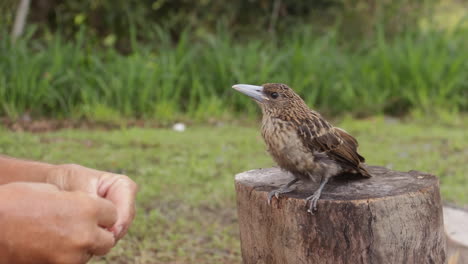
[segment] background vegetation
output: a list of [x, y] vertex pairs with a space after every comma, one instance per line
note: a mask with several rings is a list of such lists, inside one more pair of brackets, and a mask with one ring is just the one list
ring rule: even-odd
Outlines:
[[7, 15], [3, 19], [0, 43], [0, 115], [15, 119], [26, 113], [35, 117], [65, 118], [110, 121], [122, 118], [153, 119], [164, 121], [186, 118], [201, 120], [231, 116], [239, 111], [253, 113], [257, 109], [248, 99], [235, 93], [229, 88], [236, 83], [284, 82], [290, 85], [303, 96], [310, 105], [329, 115], [346, 113], [361, 116], [380, 114], [402, 115], [415, 111], [432, 115], [441, 110], [448, 112], [465, 112], [468, 108], [468, 29], [461, 18], [456, 24], [445, 18], [437, 20], [433, 10], [439, 10], [437, 1], [371, 1], [311, 1], [298, 5], [292, 1], [232, 1], [228, 4], [215, 1], [112, 1], [108, 0], [68, 1], [46, 0], [32, 2], [26, 35], [12, 43], [8, 33], [13, 17], [16, 1], [8, 0], [3, 4]]

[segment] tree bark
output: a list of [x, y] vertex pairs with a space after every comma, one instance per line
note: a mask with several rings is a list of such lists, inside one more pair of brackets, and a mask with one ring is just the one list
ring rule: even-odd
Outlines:
[[16, 41], [17, 38], [23, 34], [27, 16], [29, 11], [30, 1], [31, 0], [21, 0], [17, 10], [13, 27], [12, 34], [12, 42]]
[[369, 179], [353, 179], [349, 177], [336, 177], [326, 186], [318, 203], [318, 211], [313, 215], [307, 212], [307, 205], [304, 199], [312, 194], [318, 187], [318, 183], [298, 183], [295, 191], [281, 196], [279, 200], [273, 199], [272, 204], [267, 205], [267, 192], [285, 184], [292, 179], [291, 175], [276, 168], [253, 170], [236, 175], [236, 191], [243, 262], [248, 264], [327, 263], [339, 264], [344, 263], [444, 263], [446, 259], [446, 244], [443, 226], [442, 206], [440, 197], [438, 180], [435, 176], [415, 171], [405, 173], [392, 171], [382, 167], [369, 166], [368, 168], [373, 177]]

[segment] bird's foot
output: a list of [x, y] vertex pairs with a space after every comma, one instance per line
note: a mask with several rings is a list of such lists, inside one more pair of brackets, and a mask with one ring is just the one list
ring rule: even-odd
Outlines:
[[269, 192], [268, 195], [268, 205], [270, 205], [273, 197], [276, 197], [276, 199], [279, 199], [279, 197], [281, 194], [288, 193], [294, 190], [293, 188], [287, 187], [283, 187]]
[[314, 214], [314, 212], [317, 211], [317, 203], [320, 198], [321, 194], [321, 192], [317, 191], [314, 194], [306, 198], [306, 201], [310, 201], [309, 207], [307, 211], [307, 212], [312, 214], [313, 216]]

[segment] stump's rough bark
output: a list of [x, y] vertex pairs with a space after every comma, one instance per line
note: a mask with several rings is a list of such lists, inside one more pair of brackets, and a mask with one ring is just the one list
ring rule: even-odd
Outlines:
[[440, 198], [438, 181], [435, 176], [415, 171], [405, 173], [392, 171], [382, 167], [368, 166], [369, 170], [374, 177], [367, 179], [335, 178], [328, 183], [318, 203], [318, 211], [313, 215], [307, 213], [305, 198], [318, 188], [318, 183], [298, 183], [296, 191], [281, 196], [279, 200], [273, 199], [272, 204], [267, 205], [267, 192], [285, 184], [292, 179], [291, 175], [277, 168], [253, 170], [236, 175], [236, 189], [243, 262], [248, 264], [323, 263], [344, 263], [444, 263], [446, 256], [445, 249], [446, 245], [443, 226], [442, 206]]

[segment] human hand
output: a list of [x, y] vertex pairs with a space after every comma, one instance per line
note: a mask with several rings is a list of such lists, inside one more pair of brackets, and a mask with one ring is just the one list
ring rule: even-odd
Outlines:
[[112, 233], [106, 229], [113, 227], [117, 219], [117, 210], [113, 203], [107, 200], [81, 192], [63, 192], [53, 185], [41, 183], [32, 183], [19, 182], [0, 185], [0, 225], [2, 232], [0, 239], [0, 258], [2, 263], [15, 263], [19, 264], [66, 263], [80, 264], [85, 263], [94, 255], [104, 255], [114, 246], [116, 241]]
[[117, 174], [96, 170], [73, 164], [66, 164], [64, 165], [58, 165], [53, 168], [48, 175], [47, 179], [47, 183], [53, 184], [61, 190], [70, 191], [80, 191], [106, 199], [112, 202], [117, 207], [117, 221], [109, 230], [113, 232], [117, 241], [125, 235], [135, 216], [135, 201], [137, 189], [137, 184], [128, 177], [124, 175]]

